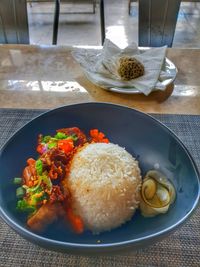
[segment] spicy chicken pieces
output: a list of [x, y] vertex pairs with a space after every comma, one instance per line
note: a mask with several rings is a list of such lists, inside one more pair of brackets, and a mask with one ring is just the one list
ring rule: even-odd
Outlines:
[[18, 209], [23, 211], [28, 210], [32, 211], [27, 222], [28, 226], [33, 230], [37, 232], [44, 231], [47, 226], [55, 221], [59, 218], [64, 217], [67, 213], [68, 202], [70, 202], [70, 194], [68, 189], [67, 191], [67, 176], [70, 166], [71, 160], [78, 147], [84, 145], [87, 141], [85, 134], [77, 127], [65, 128], [57, 130], [55, 136], [45, 136], [39, 135], [38, 140], [37, 151], [40, 155], [37, 161], [31, 158], [27, 160], [27, 165], [23, 171], [23, 187], [26, 191], [23, 199], [18, 201]]

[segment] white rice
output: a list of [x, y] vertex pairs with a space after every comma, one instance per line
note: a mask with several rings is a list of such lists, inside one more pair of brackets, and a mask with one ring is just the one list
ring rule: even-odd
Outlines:
[[95, 143], [84, 146], [75, 156], [74, 155], [68, 180], [68, 184], [72, 199], [72, 205], [74, 212], [82, 218], [85, 226], [92, 231], [96, 233], [112, 229], [119, 226], [129, 220], [130, 220], [138, 206], [139, 200], [139, 193], [141, 185], [141, 178], [138, 163], [125, 149], [117, 145], [101, 143]]

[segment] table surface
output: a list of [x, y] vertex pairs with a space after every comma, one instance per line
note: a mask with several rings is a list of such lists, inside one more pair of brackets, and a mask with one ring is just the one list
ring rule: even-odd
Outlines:
[[178, 70], [178, 74], [174, 84], [172, 84], [163, 92], [154, 92], [147, 96], [140, 94], [129, 95], [109, 92], [91, 83], [84, 75], [79, 65], [73, 58], [71, 54], [72, 47], [54, 46], [13, 45], [0, 45], [0, 108], [54, 108], [63, 105], [74, 103], [93, 101], [104, 102], [110, 102], [127, 106], [138, 109], [145, 112], [157, 113], [180, 114], [200, 114], [200, 77], [199, 73], [200, 65], [200, 49], [185, 49], [169, 48], [167, 51], [167, 56], [176, 66]]
[[[71, 56], [72, 47], [19, 45], [0, 45], [0, 106], [1, 112], [0, 116], [1, 132], [0, 138], [4, 143], [11, 133], [36, 114], [30, 109], [40, 109], [53, 108], [63, 105], [90, 101], [109, 102], [128, 106], [145, 112], [161, 114], [155, 116], [177, 133], [190, 150], [199, 167], [199, 120], [200, 116], [170, 115], [161, 115], [165, 114], [179, 114], [200, 115], [200, 109], [200, 49], [167, 49], [167, 57], [177, 66], [178, 72], [176, 80], [163, 92], [154, 92], [148, 96], [140, 94], [131, 95], [121, 94], [106, 91], [87, 80], [80, 67]], [[134, 251], [124, 255], [101, 257], [71, 256], [42, 249], [26, 241], [12, 231], [0, 220], [1, 228], [0, 232], [1, 240], [0, 266], [69, 266], [112, 266], [170, 266], [197, 266], [199, 262], [199, 209], [185, 225], [162, 242], [144, 250]]]

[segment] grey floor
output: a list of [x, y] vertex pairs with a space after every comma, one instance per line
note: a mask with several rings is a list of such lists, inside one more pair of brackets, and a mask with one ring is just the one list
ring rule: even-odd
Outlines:
[[[61, 3], [61, 11], [58, 36], [58, 45], [101, 45], [99, 6], [97, 5], [95, 14], [92, 13], [92, 4], [71, 4]], [[137, 2], [132, 4], [131, 15], [128, 14], [128, 0], [109, 0], [105, 2], [106, 36], [119, 46], [123, 47], [132, 42], [138, 42], [138, 7]], [[173, 47], [200, 47], [200, 3], [183, 2], [181, 6], [179, 14], [174, 38]], [[52, 44], [53, 19], [54, 5], [53, 3], [33, 3], [32, 5], [28, 4], [28, 13], [29, 25], [30, 43], [35, 44]], [[74, 12], [80, 12], [79, 14], [74, 14]], [[81, 12], [87, 13], [87, 14], [81, 14]]]

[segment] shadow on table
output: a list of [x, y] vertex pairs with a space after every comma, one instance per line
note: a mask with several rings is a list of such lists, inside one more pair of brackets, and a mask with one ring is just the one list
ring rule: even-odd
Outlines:
[[145, 103], [151, 102], [162, 103], [166, 101], [172, 94], [174, 89], [174, 85], [173, 83], [169, 84], [165, 90], [166, 91], [155, 91], [151, 93], [147, 96], [141, 93], [135, 94], [124, 94], [112, 92], [99, 87], [99, 86], [95, 85], [88, 80], [83, 76], [80, 76], [76, 78], [77, 82], [86, 89], [92, 98], [96, 101], [115, 102], [123, 104], [124, 101], [127, 101], [134, 100], [134, 102], [140, 102], [142, 103], [147, 102]]

